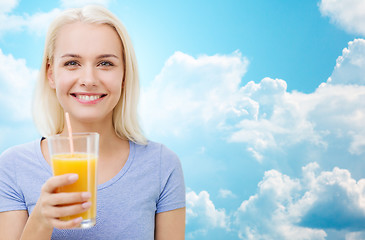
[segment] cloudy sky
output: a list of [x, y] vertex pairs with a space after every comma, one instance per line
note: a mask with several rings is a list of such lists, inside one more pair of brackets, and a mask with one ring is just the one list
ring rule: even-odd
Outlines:
[[361, 0], [313, 0], [301, 1], [281, 0], [175, 1], [160, 0], [156, 1], [79, 0], [43, 1], [0, 0], [0, 152], [10, 146], [33, 140], [39, 136], [32, 123], [30, 103], [41, 60], [46, 29], [52, 18], [65, 8], [81, 6], [90, 2], [104, 5], [115, 13], [124, 23], [130, 34], [136, 50], [141, 76], [142, 90], [140, 113], [145, 133], [150, 139], [164, 143], [178, 154], [183, 166], [187, 190], [187, 239], [339, 239], [356, 240], [365, 239], [365, 86], [365, 2]]

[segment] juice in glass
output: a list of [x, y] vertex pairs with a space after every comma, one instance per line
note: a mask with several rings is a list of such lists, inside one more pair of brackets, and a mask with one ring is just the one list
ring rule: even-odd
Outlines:
[[58, 192], [91, 192], [91, 197], [90, 201], [92, 205], [87, 211], [80, 214], [72, 215], [73, 216], [62, 217], [61, 220], [70, 220], [78, 217], [82, 217], [84, 219], [90, 219], [91, 221], [95, 221], [96, 215], [96, 179], [95, 175], [96, 165], [96, 157], [92, 155], [84, 153], [76, 153], [72, 154], [58, 154], [52, 156], [52, 162], [53, 172], [55, 176], [70, 173], [74, 173], [78, 174], [79, 178], [75, 183], [58, 188]]

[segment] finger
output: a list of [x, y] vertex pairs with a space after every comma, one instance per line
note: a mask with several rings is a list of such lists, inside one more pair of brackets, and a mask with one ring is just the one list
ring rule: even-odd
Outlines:
[[57, 188], [63, 186], [71, 184], [77, 181], [78, 177], [78, 175], [76, 174], [63, 174], [65, 175], [54, 176], [48, 179], [44, 185], [42, 187], [42, 191], [51, 193], [56, 191]]
[[74, 228], [79, 227], [81, 222], [82, 222], [83, 218], [81, 217], [80, 217], [67, 221], [63, 221], [58, 219], [54, 219], [53, 218], [52, 223], [55, 228], [62, 229], [70, 229]]
[[91, 207], [92, 203], [89, 201], [87, 202], [85, 202], [77, 204], [63, 206], [59, 206], [55, 207], [51, 210], [53, 212], [53, 216], [54, 218], [58, 218], [62, 217], [71, 216], [82, 213], [89, 209]]
[[87, 201], [88, 200], [91, 198], [91, 193], [89, 192], [71, 192], [69, 193], [63, 192], [59, 193], [56, 193], [49, 197], [49, 202], [52, 202], [52, 205], [62, 205], [78, 203]]

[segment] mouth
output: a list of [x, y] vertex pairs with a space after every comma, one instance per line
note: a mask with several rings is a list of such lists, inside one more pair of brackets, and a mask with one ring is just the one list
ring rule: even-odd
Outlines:
[[81, 103], [93, 104], [98, 102], [108, 94], [103, 94], [85, 93], [71, 93], [70, 95], [72, 96]]

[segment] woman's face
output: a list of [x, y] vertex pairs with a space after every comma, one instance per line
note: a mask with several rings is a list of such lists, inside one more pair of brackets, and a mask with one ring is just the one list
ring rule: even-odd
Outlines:
[[78, 22], [64, 25], [58, 32], [55, 44], [53, 63], [48, 69], [47, 74], [50, 86], [56, 90], [56, 94], [59, 101], [65, 112], [69, 112], [70, 116], [76, 121], [88, 123], [111, 121], [114, 108], [121, 97], [122, 82], [124, 73], [122, 51], [122, 43], [116, 31], [110, 26], [103, 24], [92, 24]]

